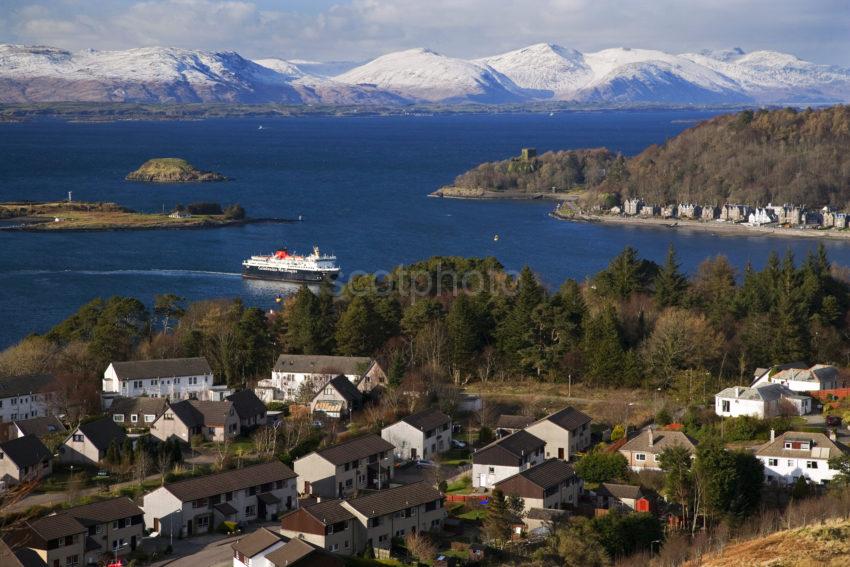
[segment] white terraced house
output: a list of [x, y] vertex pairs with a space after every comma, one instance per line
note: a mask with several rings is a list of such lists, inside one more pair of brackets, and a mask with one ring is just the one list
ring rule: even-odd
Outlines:
[[175, 400], [194, 398], [206, 400], [214, 381], [213, 373], [205, 357], [190, 358], [113, 362], [109, 365], [104, 373], [102, 389], [105, 395], [119, 395], [125, 397], [163, 397]]
[[839, 387], [838, 368], [829, 365], [817, 364], [809, 368], [801, 363], [790, 363], [790, 364], [774, 366], [768, 369], [758, 369], [755, 374], [755, 379], [751, 386], [755, 387], [762, 384], [771, 383], [779, 384], [795, 392], [804, 392], [834, 389]]
[[52, 386], [55, 377], [49, 375], [23, 375], [7, 378], [0, 382], [0, 422], [9, 422], [19, 420], [26, 420], [38, 417], [43, 417], [51, 414]]
[[756, 450], [755, 456], [764, 464], [764, 473], [767, 483], [792, 484], [801, 476], [813, 483], [820, 484], [828, 484], [840, 471], [829, 468], [829, 459], [847, 452], [847, 447], [836, 442], [833, 433], [829, 436], [822, 433], [796, 432], [790, 431], [778, 436], [771, 429], [771, 440]]
[[770, 383], [763, 383], [751, 388], [738, 386], [727, 388], [715, 395], [715, 413], [720, 416], [727, 417], [750, 416], [762, 419], [775, 417], [779, 415], [804, 415], [811, 412], [812, 400], [809, 396], [798, 394], [780, 384]]
[[385, 375], [380, 366], [372, 358], [364, 357], [310, 355], [293, 355], [285, 354], [279, 356], [274, 366], [270, 379], [263, 379], [258, 382], [255, 392], [260, 399], [267, 403], [273, 401], [288, 401], [297, 400], [304, 392], [301, 387], [309, 388], [308, 392], [316, 393], [326, 384], [338, 375], [343, 375], [364, 392], [385, 383]]

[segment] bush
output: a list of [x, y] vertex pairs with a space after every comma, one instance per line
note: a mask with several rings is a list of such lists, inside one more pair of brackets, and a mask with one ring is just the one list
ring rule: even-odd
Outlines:
[[494, 440], [494, 436], [492, 431], [489, 427], [483, 426], [479, 429], [478, 440], [479, 444], [484, 445], [488, 444]]
[[231, 220], [240, 220], [245, 218], [246, 214], [244, 208], [237, 204], [233, 204], [225, 208], [224, 213], [224, 218]]
[[617, 441], [625, 437], [625, 430], [623, 426], [617, 423], [612, 430], [610, 438], [611, 442]]
[[606, 482], [613, 479], [624, 478], [628, 469], [628, 464], [626, 458], [618, 452], [610, 453], [602, 451], [593, 451], [580, 459], [576, 465], [575, 469], [579, 476], [587, 482], [596, 483]]
[[193, 215], [221, 215], [223, 212], [220, 204], [207, 202], [190, 203], [187, 207], [188, 212]]
[[666, 426], [672, 423], [672, 418], [669, 412], [666, 408], [662, 408], [657, 414], [655, 418], [656, 423], [661, 426]]
[[224, 534], [230, 534], [236, 532], [237, 528], [237, 523], [230, 521], [223, 521], [217, 528], [218, 532]]

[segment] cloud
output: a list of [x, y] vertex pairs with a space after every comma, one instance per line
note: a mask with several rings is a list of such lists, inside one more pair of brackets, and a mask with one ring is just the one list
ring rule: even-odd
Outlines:
[[0, 14], [0, 40], [49, 44], [70, 48], [123, 48], [157, 45], [220, 50], [235, 49], [250, 57], [267, 56], [361, 60], [394, 50], [425, 46], [459, 57], [484, 56], [538, 42], [551, 42], [586, 51], [618, 46], [654, 48], [677, 52], [736, 46], [786, 51], [820, 62], [850, 65], [850, 4], [844, 0], [821, 0], [812, 4], [789, 0], [428, 0], [115, 0], [106, 4], [68, 0], [43, 0], [35, 6], [23, 0], [9, 0], [12, 9]]

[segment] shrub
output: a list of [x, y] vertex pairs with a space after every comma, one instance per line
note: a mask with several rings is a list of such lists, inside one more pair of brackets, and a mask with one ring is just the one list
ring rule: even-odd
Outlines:
[[624, 456], [618, 452], [610, 453], [602, 451], [593, 451], [579, 460], [575, 467], [576, 471], [580, 477], [587, 482], [598, 483], [606, 482], [610, 480], [625, 477], [628, 468], [628, 464]]
[[244, 208], [237, 204], [233, 204], [225, 208], [224, 213], [224, 218], [231, 220], [240, 220], [245, 218], [246, 214]]
[[616, 424], [612, 430], [610, 438], [611, 442], [617, 441], [625, 437], [625, 428], [620, 424]]

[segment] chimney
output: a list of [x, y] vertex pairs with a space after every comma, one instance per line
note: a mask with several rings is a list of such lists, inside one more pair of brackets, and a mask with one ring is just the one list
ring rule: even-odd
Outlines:
[[776, 430], [772, 429], [770, 431], [770, 440], [771, 442], [775, 441], [775, 431]]
[[649, 446], [652, 447], [654, 443], [654, 435], [652, 427], [651, 426], [647, 428], [647, 429], [649, 440]]
[[741, 389], [740, 387], [736, 386], [735, 389], [735, 398], [740, 397]]

